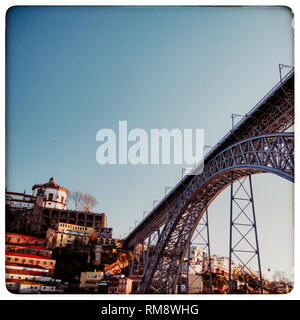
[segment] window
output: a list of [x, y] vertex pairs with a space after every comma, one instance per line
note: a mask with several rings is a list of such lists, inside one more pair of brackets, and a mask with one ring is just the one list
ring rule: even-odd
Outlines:
[[62, 195], [61, 200], [61, 202], [64, 203], [64, 197]]
[[53, 201], [53, 193], [49, 193], [48, 199], [49, 201]]

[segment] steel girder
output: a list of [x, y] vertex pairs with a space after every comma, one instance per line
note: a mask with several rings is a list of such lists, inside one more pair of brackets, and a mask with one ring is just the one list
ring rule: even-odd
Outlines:
[[[257, 226], [255, 213], [253, 192], [251, 175], [239, 180], [234, 187], [233, 181], [231, 181], [230, 210], [230, 237], [229, 260], [229, 268], [228, 291], [230, 293], [234, 292], [237, 288], [237, 281], [240, 276], [247, 276], [250, 274], [257, 280], [261, 295], [263, 292], [263, 287], [261, 267], [259, 245], [257, 230]], [[253, 271], [249, 264], [255, 265], [257, 271]], [[232, 256], [239, 263], [237, 264], [233, 262]]]
[[[208, 209], [206, 208], [205, 212], [199, 222], [194, 231], [190, 233], [190, 236], [188, 240], [188, 248], [187, 253], [182, 258], [181, 274], [180, 287], [180, 293], [189, 293], [191, 289], [195, 289], [195, 284], [197, 280], [201, 279], [203, 287], [202, 289], [211, 293], [212, 291], [212, 279], [211, 266], [210, 243], [209, 234], [208, 213]], [[190, 272], [194, 279], [190, 279]], [[192, 228], [189, 229], [193, 230]]]
[[[259, 103], [251, 109], [229, 133], [207, 154], [204, 160], [206, 164], [221, 152], [230, 146], [237, 143], [241, 140], [260, 135], [277, 132], [283, 132], [294, 124], [294, 71], [293, 68], [289, 74], [263, 97]], [[125, 245], [129, 248], [133, 248], [135, 244], [147, 238], [151, 234], [153, 230], [158, 228], [164, 224], [169, 214], [179, 200], [181, 195], [192, 180], [192, 176], [185, 176], [166, 196], [151, 212], [125, 239]]]
[[237, 132], [236, 131], [234, 135], [237, 137], [237, 141], [251, 137], [269, 133], [278, 132], [283, 132], [285, 131], [294, 124], [294, 93], [293, 89], [289, 88], [282, 89], [282, 94], [277, 93], [273, 95], [268, 101], [264, 103], [262, 107], [257, 110], [254, 115], [249, 114], [244, 117], [249, 118], [247, 127], [243, 131]]
[[187, 247], [190, 234], [193, 233], [206, 208], [220, 192], [228, 186], [232, 180], [235, 181], [246, 175], [267, 172], [273, 173], [290, 181], [294, 181], [294, 133], [276, 133], [249, 138], [232, 145], [221, 152], [205, 164], [203, 172], [201, 174], [194, 176], [180, 196], [176, 204], [171, 209], [152, 256], [147, 262], [145, 267], [143, 280], [141, 284], [141, 293], [149, 293], [153, 292], [166, 293], [176, 293], [180, 278], [180, 271], [181, 259]]

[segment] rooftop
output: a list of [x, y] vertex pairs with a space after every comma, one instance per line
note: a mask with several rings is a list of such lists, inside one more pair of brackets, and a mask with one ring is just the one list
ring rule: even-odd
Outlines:
[[38, 246], [27, 244], [7, 244], [5, 245], [18, 246], [16, 247], [31, 248], [41, 250], [52, 250], [47, 248], [47, 247]]
[[69, 193], [69, 192], [67, 188], [64, 188], [55, 183], [55, 181], [54, 177], [51, 177], [49, 180], [49, 182], [42, 184], [35, 184], [32, 188], [32, 190], [34, 190], [38, 188], [49, 188], [60, 189], [64, 190], [68, 195]]
[[9, 268], [19, 270], [29, 270], [33, 271], [48, 272], [49, 270], [49, 269], [42, 266], [38, 265], [33, 266], [28, 264], [23, 264], [21, 265], [17, 263], [7, 262], [5, 264], [6, 269], [7, 268]]
[[56, 261], [55, 259], [43, 257], [41, 256], [28, 254], [22, 253], [10, 252], [6, 252], [5, 255], [8, 256], [12, 256], [28, 258], [38, 259], [49, 260]]
[[27, 235], [12, 233], [6, 232], [6, 235], [18, 236], [22, 238], [29, 238], [39, 240], [45, 241], [45, 239], [29, 235]]

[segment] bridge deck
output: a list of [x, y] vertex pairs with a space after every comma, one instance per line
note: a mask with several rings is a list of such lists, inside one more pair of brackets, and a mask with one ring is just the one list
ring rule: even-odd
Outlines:
[[[294, 105], [293, 101], [294, 81], [294, 68], [277, 84], [235, 125], [234, 129], [230, 130], [207, 154], [204, 158], [204, 163], [212, 159], [223, 150], [235, 143], [246, 138], [262, 134], [277, 132], [283, 132], [293, 125], [294, 121]], [[147, 238], [152, 231], [157, 229], [166, 221], [168, 209], [175, 202], [193, 178], [193, 175], [185, 175], [172, 189], [132, 231], [125, 239], [125, 244], [130, 248], [137, 242]], [[198, 166], [195, 166], [193, 170], [197, 170]]]

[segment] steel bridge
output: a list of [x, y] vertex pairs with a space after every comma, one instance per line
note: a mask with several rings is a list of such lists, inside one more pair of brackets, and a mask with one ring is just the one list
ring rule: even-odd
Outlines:
[[[257, 257], [259, 287], [262, 294], [262, 282], [259, 247], [252, 189], [251, 175], [258, 173], [272, 173], [290, 181], [294, 182], [294, 134], [288, 130], [294, 123], [294, 69], [292, 69], [277, 85], [234, 126], [204, 158], [205, 165], [199, 164], [189, 174], [182, 178], [179, 182], [125, 238], [125, 246], [134, 250], [131, 266], [131, 275], [139, 275], [142, 279], [140, 293], [185, 293], [188, 282], [189, 254], [193, 235], [206, 231], [201, 241], [208, 250], [209, 255], [206, 264], [210, 281], [208, 286], [211, 291], [211, 272], [208, 216], [207, 211], [210, 204], [226, 187], [231, 186], [230, 233], [229, 264], [229, 293], [234, 285], [235, 277], [232, 273], [233, 263], [233, 257], [239, 261], [243, 268], [237, 272], [249, 269], [249, 261]], [[200, 232], [196, 229], [204, 220], [203, 227]], [[238, 223], [243, 215], [247, 222]], [[246, 208], [242, 206], [242, 201], [246, 201]], [[239, 188], [233, 190], [237, 182]], [[240, 242], [244, 242], [244, 246], [240, 248]], [[242, 254], [249, 254], [246, 259]], [[239, 192], [243, 192], [243, 196], [239, 196]], [[245, 212], [247, 207], [251, 212]], [[249, 181], [248, 190], [246, 185]], [[241, 230], [246, 227], [246, 231]]]

